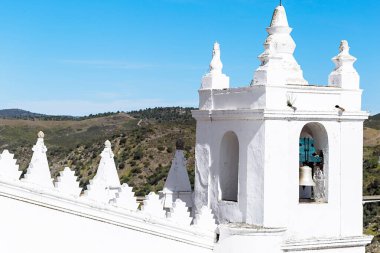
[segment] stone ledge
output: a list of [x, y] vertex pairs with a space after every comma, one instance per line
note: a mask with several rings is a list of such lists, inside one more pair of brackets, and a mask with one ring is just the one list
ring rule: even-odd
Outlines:
[[332, 249], [336, 249], [356, 247], [363, 247], [371, 243], [373, 236], [364, 235], [362, 236], [343, 237], [337, 238], [310, 239], [300, 240], [290, 240], [285, 242], [282, 246], [282, 250], [285, 252], [302, 251], [311, 250]]
[[312, 120], [337, 121], [353, 120], [362, 121], [368, 118], [369, 114], [366, 112], [361, 111], [357, 112], [346, 112], [342, 115], [340, 115], [336, 112], [326, 111], [304, 111], [298, 110], [294, 113], [291, 109], [287, 110], [249, 109], [233, 109], [229, 110], [192, 110], [192, 116], [197, 120], [213, 120], [211, 121], [220, 120], [265, 120], [305, 120], [303, 121]]

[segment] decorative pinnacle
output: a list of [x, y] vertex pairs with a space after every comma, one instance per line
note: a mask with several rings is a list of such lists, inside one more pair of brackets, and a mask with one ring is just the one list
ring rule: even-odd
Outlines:
[[107, 148], [111, 148], [111, 142], [108, 140], [106, 140], [105, 143], [105, 147]]
[[349, 55], [349, 50], [350, 48], [347, 41], [346, 40], [342, 40], [340, 44], [340, 45], [339, 49], [341, 54], [348, 55]]
[[220, 58], [220, 46], [218, 42], [215, 42], [213, 47], [212, 58], [211, 62], [210, 63], [210, 72], [212, 72], [221, 73], [222, 71], [223, 65]]
[[280, 5], [276, 7], [273, 13], [272, 19], [271, 20], [270, 27], [289, 27], [289, 26], [285, 9], [282, 5], [281, 3]]
[[44, 133], [41, 131], [39, 131], [38, 134], [38, 138], [44, 138]]

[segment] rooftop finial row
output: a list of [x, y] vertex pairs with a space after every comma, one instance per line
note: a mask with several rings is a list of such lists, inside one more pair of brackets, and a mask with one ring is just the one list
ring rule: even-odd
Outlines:
[[[308, 83], [303, 76], [303, 72], [293, 55], [296, 45], [290, 34], [293, 29], [289, 26], [285, 9], [280, 0], [280, 5], [275, 8], [269, 27], [267, 28], [268, 36], [264, 43], [264, 52], [258, 56], [261, 63], [255, 72], [251, 85], [269, 85], [280, 86], [288, 84], [301, 85], [307, 85]], [[329, 85], [343, 88], [355, 89], [359, 89], [359, 76], [353, 66], [356, 59], [349, 54], [349, 47], [347, 41], [343, 40], [340, 46], [340, 53], [332, 59], [336, 67], [329, 77]], [[215, 41], [209, 71], [202, 79], [201, 90], [208, 89], [222, 89], [229, 88], [229, 78], [222, 73], [223, 65], [220, 58], [220, 44]]]

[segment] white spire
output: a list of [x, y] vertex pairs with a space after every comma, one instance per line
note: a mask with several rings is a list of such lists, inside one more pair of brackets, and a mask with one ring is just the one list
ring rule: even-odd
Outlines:
[[217, 74], [222, 74], [222, 71], [223, 65], [220, 58], [220, 46], [218, 42], [215, 42], [213, 48], [212, 55], [212, 59], [210, 63], [210, 67], [209, 69], [210, 73]]
[[264, 52], [259, 57], [261, 64], [254, 74], [252, 85], [256, 84], [259, 85], [274, 85], [295, 84], [299, 84], [303, 85], [308, 83], [303, 77], [302, 70], [296, 61], [293, 55], [296, 45], [290, 34], [292, 30], [288, 24], [285, 8], [281, 5], [278, 5], [274, 11], [271, 21], [270, 26], [267, 28], [268, 36], [264, 44]]
[[98, 169], [94, 178], [90, 182], [84, 194], [84, 196], [97, 201], [104, 202], [108, 203], [108, 201], [114, 198], [120, 187], [120, 182], [118, 176], [117, 171], [114, 160], [114, 155], [111, 148], [111, 144], [108, 139], [105, 143], [105, 147], [101, 154], [101, 158]]
[[187, 162], [183, 150], [177, 148], [174, 159], [172, 161], [171, 167], [169, 171], [168, 176], [165, 182], [163, 190], [160, 194], [163, 194], [164, 204], [164, 208], [171, 208], [173, 204], [177, 199], [181, 199], [189, 207], [193, 207], [192, 196], [192, 192], [187, 170], [186, 165]]
[[349, 50], [350, 48], [346, 40], [342, 40], [339, 49], [340, 53], [332, 59], [336, 66], [334, 70], [330, 73], [329, 78], [329, 85], [349, 89], [359, 89], [359, 85], [360, 79], [359, 75], [353, 65], [356, 60], [356, 58], [350, 55]]
[[222, 73], [223, 65], [220, 58], [220, 46], [218, 42], [215, 42], [213, 48], [212, 55], [212, 59], [209, 66], [209, 73], [203, 76], [201, 84], [201, 89], [220, 89], [229, 88], [229, 77]]
[[33, 147], [33, 153], [32, 158], [26, 173], [23, 180], [27, 182], [35, 184], [46, 187], [53, 187], [53, 184], [46, 154], [47, 150], [46, 146], [44, 144], [44, 134], [41, 130], [38, 134], [38, 138], [36, 143]]
[[99, 180], [104, 181], [105, 185], [109, 186], [110, 187], [120, 187], [120, 183], [117, 172], [116, 166], [114, 160], [114, 155], [112, 151], [111, 144], [109, 140], [108, 140], [104, 143], [105, 147], [101, 154], [101, 158], [99, 166], [95, 176], [93, 180]]
[[168, 176], [165, 182], [163, 191], [166, 192], [191, 192], [191, 187], [186, 166], [186, 160], [184, 156], [184, 151], [182, 150], [176, 150], [174, 159], [173, 159], [170, 170], [169, 171]]
[[270, 27], [289, 27], [286, 14], [285, 8], [281, 5], [279, 5], [274, 11], [270, 25]]

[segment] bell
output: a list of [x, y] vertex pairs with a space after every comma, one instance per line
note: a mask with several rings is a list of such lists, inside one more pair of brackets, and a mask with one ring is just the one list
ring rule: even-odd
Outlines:
[[314, 181], [313, 182], [312, 173], [312, 168], [311, 168], [308, 166], [302, 166], [301, 168], [300, 166], [299, 177], [299, 185], [302, 186], [314, 186], [316, 185]]

